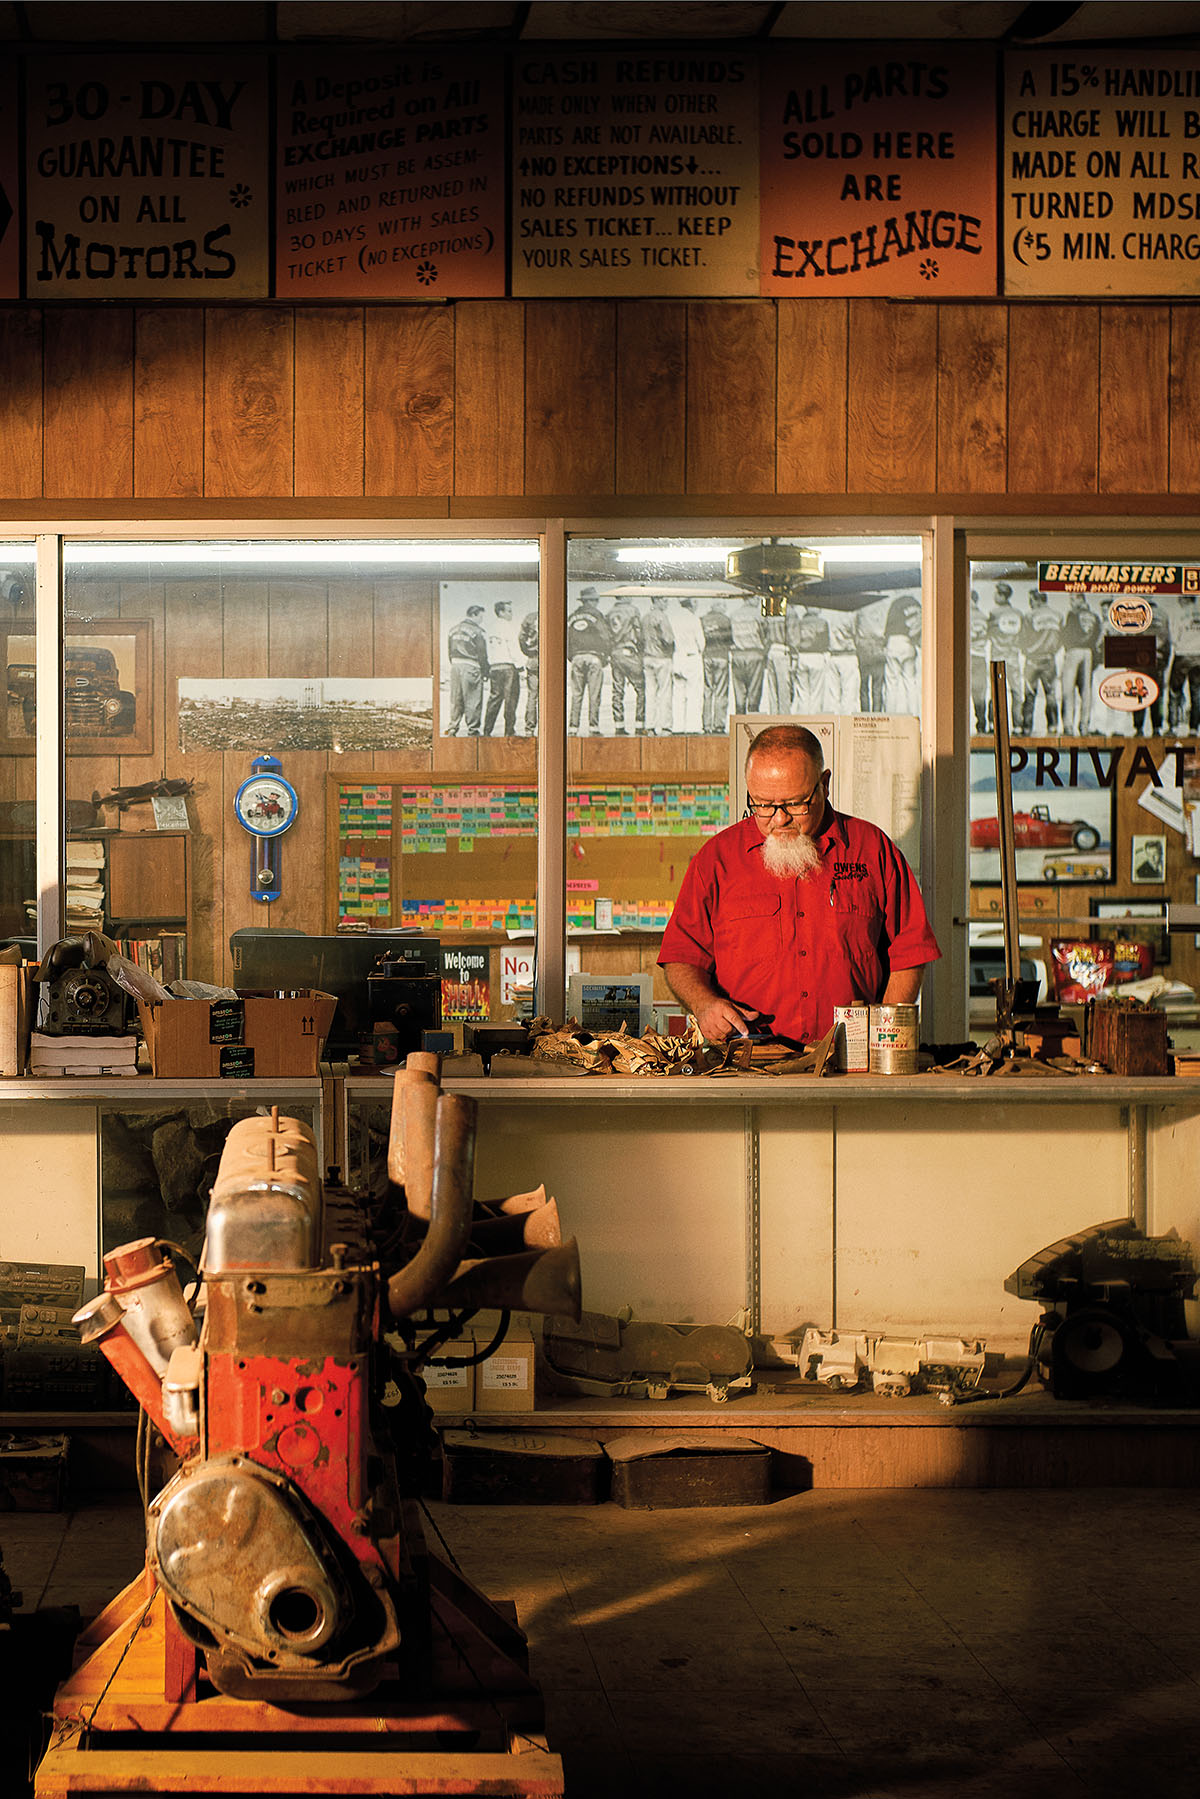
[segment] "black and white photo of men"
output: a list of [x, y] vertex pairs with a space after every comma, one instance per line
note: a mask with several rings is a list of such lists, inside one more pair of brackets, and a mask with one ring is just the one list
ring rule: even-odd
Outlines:
[[[437, 636], [442, 651], [437, 673], [439, 733], [444, 736], [517, 735], [522, 687], [525, 693], [526, 731], [536, 731], [537, 687], [529, 682], [530, 659], [520, 642], [520, 628], [532, 613], [536, 630], [538, 591], [536, 581], [446, 581], [439, 582]], [[536, 636], [532, 652], [536, 670]]]

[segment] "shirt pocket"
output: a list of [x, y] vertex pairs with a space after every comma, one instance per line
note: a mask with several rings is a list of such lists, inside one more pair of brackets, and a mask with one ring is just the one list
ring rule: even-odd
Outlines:
[[779, 952], [781, 901], [780, 896], [766, 894], [762, 895], [730, 896], [718, 901], [714, 922], [714, 936], [717, 952], [733, 953], [741, 963], [751, 964], [761, 960], [774, 960]]
[[856, 974], [870, 986], [874, 984], [879, 964], [879, 947], [883, 934], [883, 915], [866, 882], [839, 880], [831, 883], [829, 901], [836, 935], [847, 961]]

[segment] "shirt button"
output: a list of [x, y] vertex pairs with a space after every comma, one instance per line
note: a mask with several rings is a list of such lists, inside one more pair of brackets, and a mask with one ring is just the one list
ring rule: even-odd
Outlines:
[[808, 998], [808, 990], [802, 990], [801, 996], [804, 1000]]
[[806, 956], [806, 949], [800, 949], [798, 953], [802, 957]]

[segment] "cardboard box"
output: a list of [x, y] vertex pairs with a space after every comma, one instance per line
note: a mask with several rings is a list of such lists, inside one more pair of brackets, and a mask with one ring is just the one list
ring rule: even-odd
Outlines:
[[440, 1357], [455, 1358], [474, 1356], [477, 1345], [473, 1335], [463, 1335], [448, 1341], [438, 1352], [438, 1357], [421, 1369], [421, 1378], [425, 1384], [427, 1403], [435, 1416], [460, 1415], [472, 1411], [475, 1403], [476, 1366], [458, 1367], [441, 1364]]
[[514, 1322], [498, 1349], [476, 1368], [475, 1413], [518, 1413], [533, 1410], [535, 1403], [535, 1360], [534, 1341], [531, 1333]]
[[151, 1005], [139, 1001], [138, 1009], [154, 1076], [169, 1078], [239, 1079], [317, 1076], [322, 1048], [336, 1009], [336, 997], [318, 990], [308, 990], [286, 999], [246, 991], [233, 1000], [174, 999]]
[[0, 1077], [24, 1075], [28, 1054], [31, 1023], [29, 999], [31, 968], [26, 964], [0, 963]]

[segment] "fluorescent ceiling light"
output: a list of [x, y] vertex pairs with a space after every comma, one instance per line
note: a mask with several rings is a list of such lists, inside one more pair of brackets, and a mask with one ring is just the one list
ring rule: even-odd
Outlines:
[[624, 546], [616, 551], [615, 560], [619, 562], [651, 562], [681, 564], [723, 562], [729, 552], [728, 547], [681, 544], [660, 544], [658, 545]]
[[919, 540], [888, 544], [876, 542], [856, 545], [843, 542], [829, 544], [806, 541], [804, 547], [818, 551], [826, 563], [895, 564], [911, 560], [913, 565], [919, 565], [921, 560], [921, 545]]
[[[778, 540], [820, 552], [826, 562], [880, 564], [893, 564], [910, 558], [915, 565], [921, 562], [921, 547], [919, 539], [894, 543], [882, 543], [876, 540], [856, 545], [843, 539], [832, 543], [821, 543], [805, 538]], [[623, 546], [614, 553], [617, 562], [680, 564], [722, 564], [734, 546], [682, 544]]]
[[382, 542], [378, 540], [293, 542], [258, 540], [251, 542], [138, 542], [68, 543], [63, 547], [66, 563], [93, 566], [99, 564], [141, 565], [180, 564], [263, 564], [277, 567], [303, 565], [481, 565], [508, 564], [537, 565], [538, 545], [527, 542]]

